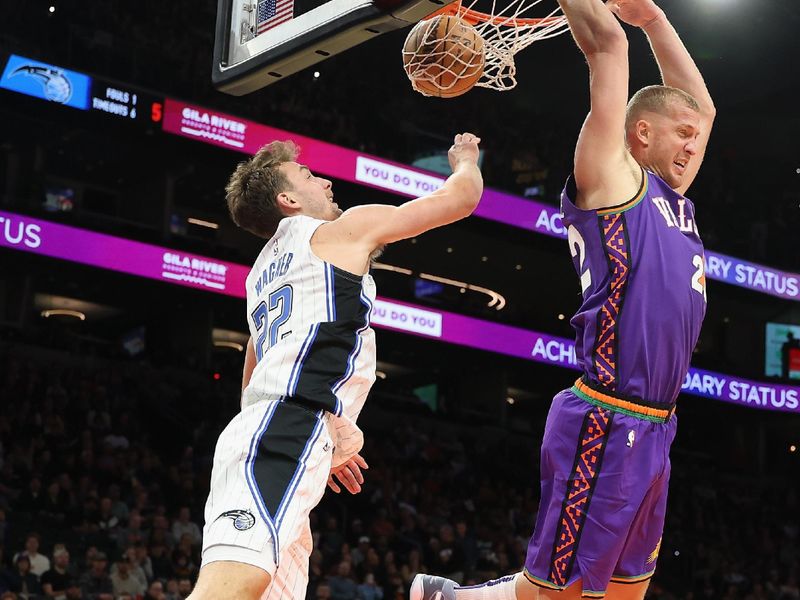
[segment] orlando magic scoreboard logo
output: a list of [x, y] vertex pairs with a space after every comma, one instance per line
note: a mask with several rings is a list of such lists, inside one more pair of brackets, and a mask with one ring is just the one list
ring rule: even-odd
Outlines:
[[89, 109], [89, 99], [91, 83], [91, 78], [86, 75], [16, 55], [11, 55], [0, 78], [0, 87], [35, 97], [84, 110]]

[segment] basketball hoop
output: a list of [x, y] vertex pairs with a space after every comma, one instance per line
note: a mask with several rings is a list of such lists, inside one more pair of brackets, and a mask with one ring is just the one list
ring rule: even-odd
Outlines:
[[483, 74], [475, 85], [498, 91], [508, 91], [516, 86], [516, 66], [514, 58], [518, 52], [539, 40], [551, 38], [568, 31], [568, 25], [565, 17], [558, 6], [545, 16], [536, 18], [526, 16], [532, 8], [544, 0], [512, 0], [504, 7], [498, 6], [499, 0], [492, 0], [491, 12], [482, 12], [474, 9], [478, 0], [457, 0], [430, 16], [446, 15], [453, 16], [473, 27], [484, 41], [485, 51], [485, 60]]

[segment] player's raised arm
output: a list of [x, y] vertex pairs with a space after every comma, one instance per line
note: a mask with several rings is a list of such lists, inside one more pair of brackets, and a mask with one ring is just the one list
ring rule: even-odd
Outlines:
[[453, 172], [440, 189], [429, 195], [405, 203], [397, 207], [382, 205], [364, 205], [355, 207], [345, 212], [336, 220], [321, 227], [315, 235], [315, 243], [345, 243], [361, 246], [368, 254], [381, 245], [416, 236], [428, 230], [448, 224], [469, 216], [478, 205], [483, 191], [483, 180], [477, 163], [479, 155], [478, 144], [481, 140], [471, 133], [457, 134], [448, 155]]
[[629, 75], [628, 66], [628, 43], [623, 29], [601, 0], [558, 0], [566, 16], [575, 41], [587, 60], [590, 72], [590, 111], [584, 123], [576, 146], [574, 171], [578, 194], [576, 201], [580, 208], [600, 208], [623, 202], [637, 190], [641, 179], [640, 171], [626, 149], [624, 134]]
[[687, 167], [681, 186], [675, 189], [680, 193], [685, 193], [697, 174], [703, 159], [716, 112], [714, 104], [700, 71], [680, 38], [663, 11], [651, 0], [613, 0], [607, 5], [621, 20], [631, 25], [642, 28], [648, 38], [660, 69], [664, 85], [674, 87], [689, 93], [699, 104], [700, 128], [697, 133], [696, 154]]

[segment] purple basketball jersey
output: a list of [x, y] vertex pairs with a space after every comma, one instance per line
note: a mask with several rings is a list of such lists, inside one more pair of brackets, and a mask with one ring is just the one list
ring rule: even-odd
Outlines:
[[692, 202], [678, 194], [656, 175], [644, 170], [642, 187], [634, 198], [622, 204], [602, 210], [581, 210], [574, 205], [575, 185], [571, 177], [562, 193], [561, 204], [573, 261], [581, 282], [583, 303], [571, 322], [576, 332], [576, 352], [579, 365], [590, 378], [621, 394], [670, 405], [678, 395], [699, 335], [706, 308], [703, 246], [698, 233]]

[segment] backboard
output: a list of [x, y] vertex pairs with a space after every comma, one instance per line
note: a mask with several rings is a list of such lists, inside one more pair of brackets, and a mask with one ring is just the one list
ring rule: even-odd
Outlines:
[[233, 95], [243, 95], [257, 90], [386, 32], [411, 25], [439, 10], [454, 0], [218, 0], [218, 8], [212, 74], [213, 84], [220, 90]]

